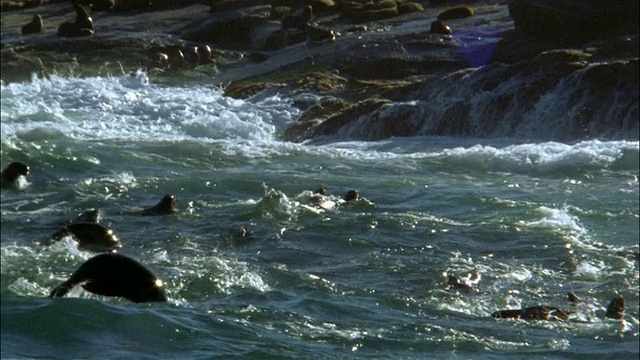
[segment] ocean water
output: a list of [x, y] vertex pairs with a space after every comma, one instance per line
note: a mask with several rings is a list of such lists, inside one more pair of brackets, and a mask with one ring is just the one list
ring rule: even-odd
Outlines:
[[[290, 101], [275, 95], [259, 95], [246, 100], [227, 99], [218, 87], [196, 85], [184, 86], [156, 84], [142, 72], [132, 75], [89, 78], [52, 77], [1, 86], [1, 162], [24, 161], [31, 166], [31, 176], [1, 191], [1, 358], [8, 359], [134, 358], [139, 359], [356, 359], [527, 359], [637, 359], [639, 355], [638, 319], [639, 141], [532, 142], [497, 139], [414, 137], [365, 142], [340, 137], [298, 144], [281, 141], [285, 127], [301, 114]], [[87, 293], [78, 286], [63, 298], [50, 299], [46, 295], [95, 253], [83, 250], [69, 237], [47, 245], [48, 237], [65, 221], [90, 207], [102, 211], [101, 223], [113, 229], [123, 245], [119, 252], [138, 259], [165, 282], [169, 303], [136, 303]], [[492, 311], [538, 305], [550, 305], [577, 312], [569, 321], [548, 322], [492, 319]], [[158, 202], [167, 193], [178, 197], [178, 214], [144, 218], [135, 212]], [[604, 308], [617, 294], [625, 297], [626, 309], [623, 320], [604, 319]], [[476, 289], [472, 293], [448, 287], [446, 274], [456, 276]], [[309, 199], [319, 186], [327, 189], [326, 201], [318, 205]], [[349, 189], [358, 190], [362, 198], [349, 204], [340, 200]], [[566, 299], [571, 290], [584, 301], [574, 306]]]

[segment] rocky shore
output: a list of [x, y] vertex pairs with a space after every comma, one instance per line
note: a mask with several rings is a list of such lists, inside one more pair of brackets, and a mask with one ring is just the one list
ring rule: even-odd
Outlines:
[[[229, 97], [244, 98], [279, 93], [305, 112], [282, 136], [296, 142], [332, 138], [375, 140], [398, 136], [429, 135], [483, 137], [507, 137], [536, 140], [576, 141], [593, 138], [638, 140], [639, 125], [639, 54], [638, 1], [579, 1], [559, 0], [463, 1], [339, 0], [231, 0], [81, 1], [77, 4], [87, 11], [93, 26], [82, 25], [71, 1], [2, 1], [2, 80], [4, 84], [51, 76], [107, 76], [146, 70], [154, 82], [179, 85], [198, 83], [220, 86]], [[59, 27], [68, 22], [65, 33]], [[43, 20], [38, 30], [38, 15]]]

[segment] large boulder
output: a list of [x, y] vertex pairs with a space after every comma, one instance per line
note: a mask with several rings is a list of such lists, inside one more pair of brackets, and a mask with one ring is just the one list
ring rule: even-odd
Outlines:
[[619, 0], [615, 1], [605, 0], [513, 0], [509, 5], [510, 16], [513, 18], [516, 30], [538, 38], [566, 44], [577, 44], [609, 36], [638, 33], [638, 20], [639, 4], [638, 0]]

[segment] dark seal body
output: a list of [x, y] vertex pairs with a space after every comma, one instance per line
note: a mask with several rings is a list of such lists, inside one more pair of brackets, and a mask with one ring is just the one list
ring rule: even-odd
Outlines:
[[529, 320], [566, 320], [571, 313], [567, 313], [555, 307], [547, 306], [536, 306], [520, 309], [502, 310], [492, 313], [492, 317], [497, 318], [505, 318]]
[[3, 169], [0, 173], [0, 182], [3, 184], [14, 184], [20, 176], [28, 177], [30, 170], [29, 166], [21, 162], [12, 162]]
[[282, 19], [282, 29], [287, 30], [304, 30], [313, 16], [313, 11], [311, 6], [306, 6], [296, 14], [287, 16]]
[[22, 35], [26, 35], [36, 33], [40, 33], [44, 32], [44, 28], [42, 16], [38, 14], [34, 14], [32, 21], [21, 27], [21, 33]]
[[87, 291], [100, 295], [107, 296], [122, 297], [137, 303], [144, 302], [163, 302], [167, 300], [161, 281], [146, 267], [136, 260], [120, 254], [104, 253], [89, 259], [85, 262], [73, 273], [69, 279], [51, 291], [49, 297], [61, 297], [68, 293], [76, 284], [87, 282], [82, 287]]
[[140, 214], [144, 216], [153, 216], [170, 214], [176, 212], [175, 206], [176, 202], [176, 197], [172, 195], [165, 195], [160, 201], [159, 203], [151, 207], [143, 209]]
[[75, 37], [86, 36], [94, 34], [93, 20], [89, 15], [85, 8], [78, 4], [74, 4], [74, 8], [76, 13], [76, 17], [75, 22], [66, 22], [61, 24], [58, 29], [57, 35], [63, 37]]
[[625, 303], [623, 298], [619, 296], [615, 298], [611, 300], [611, 301], [607, 307], [606, 312], [606, 316], [607, 318], [618, 319], [622, 319], [623, 317], [624, 312], [625, 308]]
[[72, 235], [75, 240], [79, 243], [79, 247], [90, 250], [99, 250], [101, 251], [107, 249], [114, 250], [120, 248], [121, 245], [113, 230], [103, 225], [93, 222], [75, 222], [66, 226], [54, 233], [51, 237], [54, 240], [58, 240], [67, 235]]

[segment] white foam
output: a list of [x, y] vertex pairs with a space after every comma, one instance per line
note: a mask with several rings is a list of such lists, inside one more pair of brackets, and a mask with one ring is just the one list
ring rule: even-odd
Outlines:
[[578, 218], [571, 214], [567, 208], [556, 209], [544, 206], [541, 206], [536, 210], [544, 216], [541, 219], [529, 222], [522, 222], [526, 226], [540, 228], [547, 228], [557, 230], [566, 230], [575, 235], [586, 234], [586, 230], [579, 222]]
[[[1, 138], [5, 146], [15, 146], [15, 139], [26, 134], [36, 134], [47, 137], [65, 137], [81, 141], [130, 141], [150, 143], [188, 141], [219, 145], [223, 152], [232, 155], [247, 155], [255, 158], [286, 154], [309, 154], [332, 159], [356, 161], [375, 161], [377, 166], [402, 166], [396, 159], [406, 159], [409, 167], [415, 161], [432, 160], [450, 163], [458, 161], [465, 165], [469, 162], [515, 170], [521, 169], [548, 172], [556, 169], [589, 167], [604, 168], [627, 155], [631, 160], [638, 157], [639, 141], [605, 141], [591, 140], [573, 144], [553, 142], [514, 144], [512, 140], [450, 139], [439, 137], [396, 138], [379, 141], [345, 141], [326, 143], [321, 138], [301, 144], [280, 141], [281, 135], [289, 123], [296, 121], [301, 112], [279, 96], [259, 96], [246, 100], [229, 98], [218, 88], [206, 86], [172, 87], [151, 83], [143, 71], [136, 74], [108, 77], [68, 78], [53, 76], [49, 79], [34, 79], [27, 83], [13, 83], [1, 86]], [[466, 141], [470, 146], [461, 147], [460, 143]]]
[[68, 137], [80, 140], [114, 140], [171, 141], [190, 139], [209, 141], [220, 139], [243, 139], [271, 141], [276, 133], [276, 126], [291, 121], [297, 110], [277, 97], [270, 97], [255, 103], [224, 97], [220, 89], [195, 85], [187, 88], [169, 87], [150, 83], [144, 72], [133, 76], [127, 75], [111, 77], [67, 78], [53, 76], [49, 79], [34, 79], [29, 83], [14, 83], [2, 86], [2, 140], [11, 139], [18, 135], [41, 129], [55, 130]]

